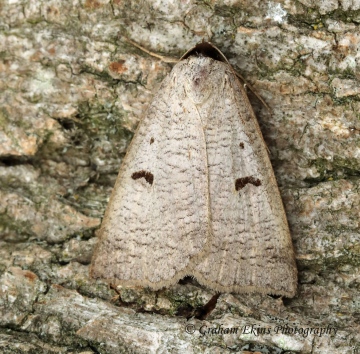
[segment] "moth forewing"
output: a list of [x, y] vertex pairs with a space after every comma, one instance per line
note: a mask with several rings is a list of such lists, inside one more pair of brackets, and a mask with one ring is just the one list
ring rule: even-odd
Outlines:
[[230, 65], [222, 53], [210, 43], [201, 43], [186, 53], [162, 84], [145, 117], [140, 124], [121, 167], [101, 228], [99, 241], [92, 260], [91, 275], [96, 278], [102, 278], [126, 286], [148, 286], [156, 290], [174, 284], [186, 275], [194, 275], [201, 284], [215, 290], [226, 292], [254, 292], [276, 294], [291, 297], [296, 293], [297, 273], [291, 238], [282, 202], [264, 141], [256, 119], [245, 92]]

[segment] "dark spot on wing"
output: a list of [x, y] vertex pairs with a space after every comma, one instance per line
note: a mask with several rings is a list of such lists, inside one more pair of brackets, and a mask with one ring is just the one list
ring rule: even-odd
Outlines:
[[152, 173], [147, 171], [141, 170], [142, 171], [135, 172], [131, 175], [132, 179], [136, 180], [141, 178], [145, 178], [146, 182], [150, 184], [151, 186], [153, 183], [154, 177]]
[[150, 144], [153, 144], [154, 143], [154, 139], [153, 136], [150, 140]]
[[239, 145], [241, 149], [244, 149], [244, 143], [241, 142]]
[[244, 188], [246, 184], [252, 184], [255, 186], [259, 186], [261, 185], [261, 181], [259, 179], [255, 178], [252, 176], [246, 176], [248, 177], [239, 178], [235, 180], [235, 187], [236, 191], [238, 191], [243, 188]]

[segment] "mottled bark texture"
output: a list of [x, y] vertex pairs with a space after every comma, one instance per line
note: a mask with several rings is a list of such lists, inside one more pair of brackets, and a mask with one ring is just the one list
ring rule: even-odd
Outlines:
[[[360, 4], [358, 0], [328, 1], [243, 1], [235, 0], [201, 1], [139, 0], [127, 1], [112, 0], [56, 1], [2, 0], [0, 4], [0, 212], [0, 352], [5, 353], [227, 353], [235, 352], [290, 353], [359, 353], [360, 297], [359, 197], [360, 181], [360, 84]], [[269, 111], [250, 93], [268, 147], [290, 225], [299, 273], [298, 294], [291, 300], [267, 296], [221, 294], [214, 308], [213, 292], [191, 281], [157, 292], [146, 289], [114, 289], [104, 282], [89, 279], [88, 270], [98, 228], [122, 159], [135, 128], [161, 81], [172, 67], [129, 44], [121, 36], [126, 36], [157, 54], [178, 57], [203, 38], [210, 40], [222, 50], [236, 70], [240, 72], [269, 106]]]

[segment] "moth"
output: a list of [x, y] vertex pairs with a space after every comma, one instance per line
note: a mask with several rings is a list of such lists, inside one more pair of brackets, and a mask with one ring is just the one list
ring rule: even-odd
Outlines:
[[124, 159], [101, 226], [98, 243], [94, 252], [90, 272], [92, 277], [105, 279], [118, 285], [150, 287], [155, 290], [173, 285], [186, 276], [194, 276], [200, 284], [219, 292], [275, 294], [293, 297], [296, 293], [297, 271], [290, 233], [282, 202], [265, 143], [257, 121], [244, 89], [224, 55], [211, 43], [203, 42], [186, 52], [162, 83], [145, 116], [140, 123]]

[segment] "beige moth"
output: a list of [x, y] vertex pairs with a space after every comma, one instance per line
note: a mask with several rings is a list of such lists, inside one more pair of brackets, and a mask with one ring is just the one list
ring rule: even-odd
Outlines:
[[188, 51], [173, 68], [170, 74], [164, 79], [145, 116], [140, 123], [124, 159], [101, 226], [98, 243], [93, 255], [90, 273], [93, 278], [101, 278], [118, 285], [150, 287], [155, 290], [175, 284], [185, 276], [193, 276], [200, 284], [219, 292], [275, 294], [292, 297], [296, 294], [297, 272], [292, 242], [284, 209], [265, 143], [255, 116], [244, 89], [224, 55], [213, 44], [203, 42]]

